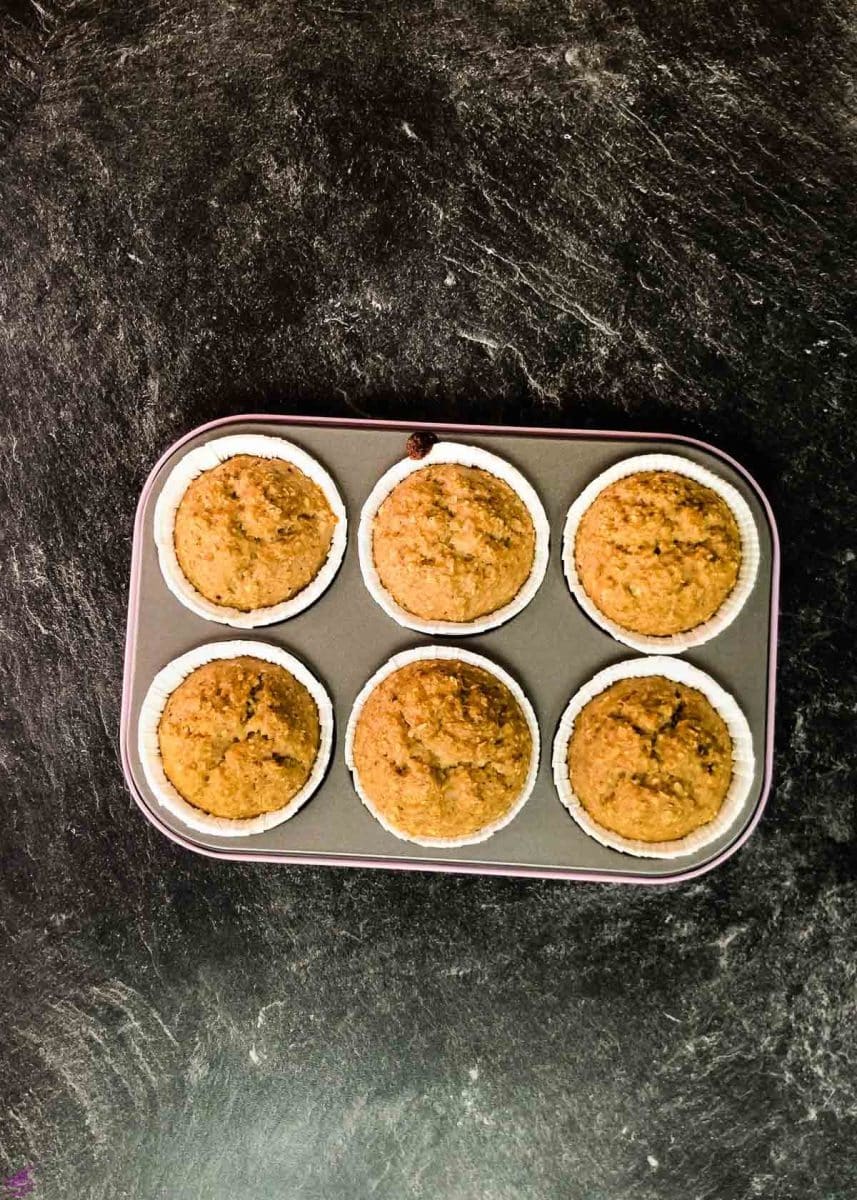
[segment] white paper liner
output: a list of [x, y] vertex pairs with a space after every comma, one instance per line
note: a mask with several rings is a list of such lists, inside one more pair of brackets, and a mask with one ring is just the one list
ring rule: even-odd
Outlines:
[[[497, 627], [512, 618], [532, 600], [543, 580], [549, 559], [550, 545], [550, 527], [544, 508], [535, 490], [521, 473], [507, 461], [479, 447], [439, 440], [430, 449], [426, 456], [418, 460], [406, 458], [395, 464], [379, 479], [362, 508], [358, 530], [358, 549], [360, 566], [367, 590], [388, 615], [406, 628], [434, 636], [457, 636], [478, 634]], [[423, 620], [401, 607], [381, 582], [373, 557], [373, 525], [378, 509], [393, 489], [410, 475], [427, 467], [447, 463], [482, 469], [500, 479], [513, 489], [526, 506], [533, 521], [535, 536], [534, 556], [530, 574], [515, 597], [507, 604], [492, 612], [469, 622]]]
[[[298, 614], [318, 599], [333, 581], [344, 555], [347, 537], [347, 518], [344, 504], [332, 477], [311, 455], [283, 438], [256, 434], [239, 434], [214, 439], [190, 451], [172, 468], [156, 504], [154, 515], [154, 536], [162, 575], [169, 589], [181, 603], [202, 618], [242, 629], [249, 629], [285, 620]], [[175, 551], [174, 534], [176, 513], [189, 484], [202, 473], [239, 454], [267, 458], [278, 458], [293, 464], [321, 489], [336, 519], [328, 556], [317, 575], [297, 594], [278, 604], [245, 612], [229, 606], [215, 604], [199, 593], [182, 571]]]
[[[684, 660], [667, 657], [648, 657], [615, 664], [598, 673], [573, 696], [561, 718], [554, 741], [552, 763], [555, 786], [561, 800], [579, 826], [602, 845], [640, 857], [670, 859], [687, 855], [714, 841], [729, 829], [742, 810], [754, 779], [755, 763], [751, 732], [746, 718], [735, 700], [711, 677]], [[725, 722], [732, 742], [733, 754], [733, 776], [721, 809], [711, 822], [683, 838], [662, 842], [649, 842], [626, 838], [600, 825], [586, 811], [571, 787], [567, 761], [568, 746], [577, 716], [587, 703], [617, 681], [628, 677], [661, 676], [702, 692]]]
[[[158, 802], [187, 825], [200, 832], [230, 837], [261, 833], [280, 824], [293, 816], [318, 788], [325, 774], [332, 750], [334, 723], [332, 703], [324, 687], [302, 662], [281, 648], [261, 641], [241, 640], [205, 644], [186, 653], [167, 664], [154, 678], [142, 703], [138, 725], [138, 750], [145, 777]], [[211, 661], [239, 657], [250, 656], [283, 667], [309, 691], [318, 709], [320, 729], [319, 749], [311, 772], [304, 786], [283, 808], [245, 819], [229, 819], [208, 814], [188, 803], [168, 779], [164, 771], [159, 747], [158, 728], [162, 712], [170, 695], [192, 671]]]
[[[540, 734], [535, 714], [529, 701], [518, 682], [502, 668], [486, 657], [457, 647], [420, 647], [399, 653], [385, 663], [365, 684], [355, 700], [346, 729], [344, 754], [359, 798], [375, 819], [390, 833], [401, 840], [432, 847], [455, 847], [483, 842], [512, 821], [525, 804], [534, 787], [540, 760]], [[392, 825], [376, 807], [361, 785], [353, 754], [354, 738], [359, 717], [369, 696], [384, 679], [406, 665], [424, 660], [459, 661], [480, 667], [504, 684], [518, 703], [525, 717], [532, 738], [532, 747], [530, 767], [520, 795], [514, 804], [502, 817], [472, 834], [457, 838], [420, 838], [407, 835]]]
[[[595, 478], [581, 493], [570, 507], [564, 529], [562, 555], [564, 572], [569, 588], [586, 615], [620, 642], [644, 653], [676, 654], [709, 641], [723, 631], [737, 616], [753, 589], [760, 560], [759, 536], [754, 519], [748, 505], [736, 488], [696, 462], [677, 455], [655, 453], [631, 457], [616, 464]], [[729, 505], [738, 526], [741, 542], [741, 563], [734, 587], [716, 613], [705, 622], [684, 633], [668, 636], [644, 635], [624, 628], [603, 614], [587, 593], [578, 575], [575, 559], [575, 544], [578, 527], [583, 516], [603, 489], [624, 477], [642, 471], [669, 471], [685, 475], [716, 492]]]

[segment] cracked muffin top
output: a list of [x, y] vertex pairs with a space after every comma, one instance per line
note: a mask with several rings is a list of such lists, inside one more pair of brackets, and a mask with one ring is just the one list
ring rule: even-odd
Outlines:
[[245, 612], [278, 604], [301, 592], [317, 575], [328, 556], [337, 519], [319, 486], [292, 463], [276, 458], [236, 455], [194, 479], [186, 490], [175, 515], [174, 542], [178, 562], [187, 579], [209, 601]]
[[681, 838], [712, 821], [722, 806], [732, 779], [732, 741], [723, 719], [702, 692], [658, 675], [619, 680], [588, 702], [576, 718], [567, 751], [570, 785], [584, 808], [598, 824], [626, 838], [648, 842], [670, 841]]
[[595, 605], [609, 619], [628, 631], [645, 635], [666, 636], [687, 632], [713, 617], [735, 586], [741, 562], [741, 539], [735, 516], [717, 492], [678, 472], [646, 471], [625, 476], [601, 491], [580, 520], [575, 541], [575, 562], [580, 582]]
[[534, 745], [524, 712], [505, 684], [483, 668], [456, 660], [424, 660], [408, 664], [382, 680], [370, 694], [359, 715], [354, 733], [353, 760], [363, 791], [384, 819], [404, 837], [453, 839], [470, 836], [501, 819], [518, 800], [527, 779]]
[[215, 660], [192, 671], [170, 695], [160, 718], [158, 733], [161, 758], [168, 779], [187, 802], [211, 815], [233, 819], [249, 818], [285, 807], [307, 782], [319, 750], [321, 733], [317, 705], [307, 689], [283, 667], [247, 655], [231, 659]]
[[403, 609], [420, 619], [468, 622], [497, 611], [515, 598], [532, 570], [535, 551], [535, 527], [529, 511], [521, 497], [504, 481], [484, 469], [453, 464], [440, 464], [415, 471], [394, 488], [379, 507], [373, 525], [373, 558], [381, 583]]

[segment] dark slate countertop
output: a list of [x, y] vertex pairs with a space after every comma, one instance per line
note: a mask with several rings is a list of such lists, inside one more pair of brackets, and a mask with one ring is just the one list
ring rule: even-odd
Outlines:
[[[385, 2], [8, 0], [0, 12], [0, 794], [2, 804], [0, 1193], [49, 1200], [363, 1200], [751, 1200], [847, 1200], [857, 1194], [857, 1024], [855, 844], [855, 260], [854, 18], [845, 4], [670, 2]], [[131, 527], [137, 494], [153, 462], [173, 439], [206, 419], [251, 410], [662, 430], [701, 436], [741, 459], [767, 488], [784, 534], [784, 583], [775, 792], [756, 836], [717, 873], [668, 890], [221, 864], [178, 850], [144, 822], [122, 783], [117, 737]]]

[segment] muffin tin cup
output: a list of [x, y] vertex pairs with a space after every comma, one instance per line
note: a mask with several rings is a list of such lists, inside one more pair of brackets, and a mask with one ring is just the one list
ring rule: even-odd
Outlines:
[[[344, 754], [347, 767], [351, 773], [354, 787], [362, 803], [383, 828], [400, 840], [430, 847], [458, 847], [483, 842], [511, 822], [524, 806], [534, 787], [540, 760], [540, 736], [538, 723], [532, 707], [522, 688], [510, 674], [487, 657], [453, 646], [413, 648], [396, 654], [371, 676], [356, 697], [346, 729]], [[420, 838], [407, 835], [392, 825], [376, 807], [363, 788], [354, 760], [353, 748], [357, 722], [370, 695], [381, 682], [404, 666], [421, 661], [459, 661], [482, 668], [506, 686], [521, 708], [532, 738], [531, 758], [528, 772], [522, 791], [513, 805], [502, 817], [472, 834], [455, 839], [435, 838]]]
[[[358, 529], [358, 549], [360, 566], [366, 588], [381, 608], [401, 626], [431, 636], [468, 636], [483, 633], [502, 625], [524, 609], [534, 597], [544, 578], [550, 555], [550, 526], [543, 506], [535, 490], [519, 470], [504, 459], [481, 448], [467, 444], [437, 441], [422, 459], [403, 459], [384, 473], [373, 488], [361, 511]], [[534, 525], [535, 537], [534, 557], [530, 574], [513, 600], [495, 611], [468, 622], [421, 619], [403, 608], [381, 582], [374, 560], [373, 549], [373, 526], [378, 510], [395, 487], [417, 471], [442, 464], [451, 464], [482, 469], [503, 481], [516, 493], [528, 509]]]
[[[603, 845], [637, 857], [666, 859], [679, 858], [695, 852], [724, 834], [741, 813], [754, 779], [755, 765], [752, 736], [748, 722], [737, 702], [710, 676], [684, 660], [667, 657], [651, 657], [621, 662], [602, 670], [574, 694], [561, 718], [553, 744], [552, 765], [555, 786], [561, 801], [581, 828]], [[623, 837], [596, 822], [585, 809], [571, 786], [567, 761], [568, 748], [577, 716], [589, 702], [620, 679], [661, 676], [695, 689], [706, 697], [725, 722], [732, 742], [733, 754], [733, 776], [721, 809], [711, 822], [683, 838], [664, 842], [647, 842]]]
[[[690, 459], [675, 455], [658, 453], [633, 456], [614, 465], [596, 477], [580, 494], [569, 509], [564, 528], [562, 550], [563, 569], [570, 590], [585, 614], [619, 642], [645, 654], [677, 654], [710, 641], [735, 620], [753, 590], [760, 563], [759, 536], [752, 513], [738, 490], [711, 471]], [[575, 557], [575, 546], [578, 527], [585, 513], [604, 489], [626, 476], [644, 471], [668, 471], [684, 475], [716, 492], [728, 505], [737, 523], [741, 541], [741, 564], [735, 585], [715, 614], [705, 622], [685, 632], [668, 636], [645, 635], [630, 630], [609, 619], [591, 599], [578, 575]]]
[[[180, 459], [167, 479], [155, 509], [154, 532], [160, 568], [167, 586], [180, 602], [197, 615], [205, 619], [241, 629], [251, 629], [294, 617], [316, 601], [331, 584], [340, 566], [347, 544], [347, 519], [345, 505], [332, 478], [319, 462], [305, 451], [283, 438], [253, 434], [240, 434], [215, 439], [196, 448]], [[214, 603], [198, 592], [182, 570], [175, 551], [174, 536], [176, 513], [187, 489], [195, 478], [237, 455], [281, 459], [295, 466], [321, 489], [336, 519], [328, 556], [318, 573], [301, 591], [276, 605], [245, 611]]]
[[[333, 706], [325, 688], [301, 661], [281, 648], [264, 642], [247, 640], [204, 644], [173, 660], [156, 674], [143, 700], [138, 725], [138, 751], [146, 781], [159, 804], [195, 831], [224, 837], [238, 837], [265, 832], [291, 818], [320, 786], [330, 761], [334, 732]], [[208, 814], [187, 802], [168, 779], [164, 770], [159, 747], [158, 729], [161, 715], [170, 696], [188, 675], [198, 668], [212, 661], [239, 657], [249, 656], [283, 667], [308, 690], [317, 707], [320, 727], [319, 749], [310, 775], [303, 787], [284, 807], [252, 818], [230, 819]]]

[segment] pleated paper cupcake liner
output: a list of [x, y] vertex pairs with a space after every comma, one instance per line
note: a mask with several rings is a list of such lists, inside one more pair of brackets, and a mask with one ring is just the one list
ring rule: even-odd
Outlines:
[[[708, 641], [720, 634], [738, 615], [752, 591], [757, 576], [760, 558], [759, 538], [756, 524], [748, 505], [736, 488], [693, 460], [677, 455], [657, 453], [630, 457], [616, 464], [596, 477], [581, 493], [570, 507], [564, 528], [562, 554], [564, 573], [571, 592], [586, 615], [618, 641], [644, 654], [678, 654]], [[606, 487], [631, 474], [649, 471], [669, 471], [684, 475], [716, 492], [727, 504], [735, 517], [741, 540], [741, 563], [735, 585], [715, 614], [706, 621], [686, 632], [665, 636], [645, 635], [626, 629], [603, 614], [586, 591], [578, 575], [575, 558], [575, 543], [580, 522], [597, 497]]]
[[[386, 613], [405, 628], [432, 636], [458, 636], [479, 634], [504, 624], [526, 607], [535, 595], [544, 579], [550, 552], [550, 527], [544, 508], [536, 492], [520, 471], [505, 460], [481, 448], [459, 443], [439, 441], [433, 445], [425, 457], [418, 460], [404, 459], [394, 465], [379, 479], [362, 508], [358, 530], [358, 551], [361, 570], [367, 590]], [[396, 486], [416, 472], [439, 464], [453, 464], [481, 469], [505, 482], [518, 495], [529, 511], [535, 529], [535, 546], [531, 572], [518, 593], [510, 602], [493, 612], [467, 622], [422, 619], [403, 608], [381, 582], [373, 557], [373, 525], [379, 508]]]
[[[183, 605], [202, 618], [241, 629], [249, 629], [289, 619], [313, 604], [331, 584], [342, 561], [347, 542], [347, 518], [345, 506], [333, 479], [317, 460], [299, 447], [282, 438], [267, 435], [238, 434], [214, 439], [196, 448], [181, 458], [168, 475], [154, 511], [154, 535], [162, 575], [169, 589]], [[237, 455], [280, 459], [294, 465], [321, 489], [336, 519], [331, 545], [326, 560], [317, 574], [300, 592], [276, 605], [245, 611], [212, 602], [199, 593], [181, 569], [175, 550], [174, 531], [177, 511], [187, 489], [195, 478]]]
[[[731, 828], [743, 810], [754, 779], [755, 761], [752, 736], [747, 720], [737, 702], [713, 678], [684, 660], [670, 657], [650, 657], [625, 661], [602, 670], [575, 693], [562, 716], [554, 741], [552, 759], [554, 781], [560, 800], [580, 827], [590, 836], [605, 846], [639, 857], [669, 859], [685, 856], [718, 839]], [[591, 817], [574, 792], [570, 781], [567, 758], [569, 744], [577, 716], [592, 699], [621, 679], [660, 676], [700, 691], [725, 721], [732, 742], [733, 758], [733, 775], [721, 809], [711, 822], [681, 839], [663, 842], [649, 842], [626, 838], [602, 826]]]
[[[159, 803], [195, 831], [226, 837], [237, 837], [264, 832], [291, 818], [315, 792], [323, 780], [330, 758], [333, 742], [334, 720], [332, 703], [326, 689], [301, 661], [281, 648], [261, 641], [241, 640], [206, 644], [193, 649], [170, 662], [155, 676], [142, 703], [138, 727], [138, 749], [145, 777]], [[165, 775], [160, 751], [158, 729], [162, 713], [170, 696], [188, 675], [210, 661], [248, 656], [283, 667], [308, 690], [317, 707], [320, 727], [319, 749], [309, 777], [299, 792], [282, 808], [250, 818], [232, 819], [210, 815], [187, 802]]]
[[[508, 672], [486, 657], [457, 647], [433, 647], [429, 646], [400, 652], [387, 661], [365, 684], [355, 700], [346, 729], [345, 742], [345, 759], [352, 776], [355, 789], [362, 803], [383, 828], [400, 840], [432, 847], [456, 847], [483, 842], [511, 822], [524, 806], [534, 787], [540, 759], [540, 737], [538, 723], [533, 709], [521, 686]], [[518, 704], [526, 720], [532, 739], [531, 762], [522, 790], [512, 807], [501, 817], [474, 833], [458, 838], [420, 838], [405, 834], [390, 823], [374, 804], [363, 788], [354, 760], [353, 750], [356, 727], [365, 704], [375, 688], [389, 676], [407, 665], [422, 661], [459, 661], [481, 668], [505, 685]]]

